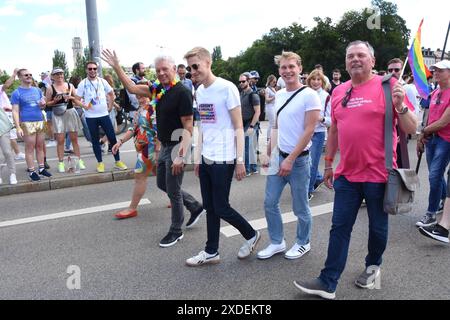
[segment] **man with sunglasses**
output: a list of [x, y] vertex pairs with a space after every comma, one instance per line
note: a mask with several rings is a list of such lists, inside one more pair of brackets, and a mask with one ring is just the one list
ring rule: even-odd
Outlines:
[[[99, 126], [103, 129], [108, 139], [110, 145], [113, 146], [117, 143], [117, 140], [109, 113], [112, 109], [114, 105], [115, 95], [114, 91], [105, 79], [98, 77], [98, 66], [96, 62], [90, 61], [86, 63], [86, 70], [88, 77], [80, 82], [77, 89], [76, 95], [77, 100], [82, 100], [81, 107], [83, 108], [90, 134], [93, 150], [98, 163], [97, 166], [97, 172], [101, 173], [105, 173], [105, 166], [102, 159], [102, 152], [100, 142], [100, 135]], [[126, 170], [127, 166], [121, 161], [119, 151], [114, 155], [115, 161], [115, 168], [119, 170]]]
[[418, 143], [417, 148], [418, 152], [423, 152], [426, 148], [426, 155], [429, 172], [429, 180], [430, 188], [427, 211], [421, 220], [415, 224], [419, 227], [429, 227], [433, 226], [437, 223], [436, 214], [439, 210], [440, 200], [446, 198], [446, 184], [444, 176], [446, 168], [450, 160], [450, 60], [443, 60], [430, 68], [434, 73], [435, 80], [439, 84], [439, 88], [432, 93], [431, 96], [428, 121], [418, 139]]
[[[374, 288], [380, 275], [380, 267], [388, 238], [388, 215], [383, 209], [383, 202], [388, 173], [386, 169], [384, 135], [386, 108], [392, 108], [394, 115], [393, 123], [398, 122], [403, 131], [411, 134], [416, 132], [417, 120], [411, 106], [405, 106], [405, 92], [402, 85], [392, 78], [390, 80], [392, 91], [393, 106], [386, 106], [383, 88], [383, 77], [371, 73], [375, 65], [375, 56], [373, 47], [367, 42], [356, 41], [349, 44], [346, 51], [346, 69], [352, 79], [333, 90], [332, 101], [332, 123], [329, 134], [325, 162], [325, 183], [330, 189], [334, 187], [335, 193], [334, 205], [327, 259], [319, 277], [310, 282], [294, 281], [295, 286], [305, 293], [319, 296], [326, 299], [334, 299], [339, 279], [346, 266], [352, 230], [363, 199], [366, 200], [369, 223], [368, 253], [365, 263], [365, 268], [354, 284], [362, 288]], [[340, 152], [340, 161], [334, 174], [333, 169], [334, 158], [339, 148]], [[397, 139], [393, 139], [393, 163], [396, 168], [395, 155]], [[397, 136], [394, 128], [393, 136]]]
[[397, 79], [402, 82], [402, 78], [401, 80], [400, 77], [403, 67], [403, 62], [402, 60], [398, 58], [394, 58], [388, 62], [388, 73], [391, 74]]

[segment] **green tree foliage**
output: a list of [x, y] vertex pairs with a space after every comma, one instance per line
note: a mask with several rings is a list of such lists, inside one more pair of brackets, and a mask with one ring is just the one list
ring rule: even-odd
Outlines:
[[222, 54], [221, 47], [219, 46], [217, 46], [213, 49], [212, 58], [213, 63], [217, 61], [223, 60], [222, 59]]
[[[265, 85], [265, 81], [270, 74], [278, 75], [278, 69], [274, 62], [274, 57], [283, 51], [292, 51], [298, 53], [302, 58], [303, 66], [305, 71], [311, 71], [315, 64], [321, 64], [326, 74], [331, 75], [333, 68], [340, 68], [344, 78], [349, 77], [345, 72], [345, 48], [352, 41], [359, 40], [368, 41], [375, 48], [376, 56], [376, 70], [384, 70], [388, 61], [395, 57], [405, 58], [410, 34], [404, 19], [398, 15], [398, 8], [395, 4], [382, 0], [372, 0], [372, 7], [359, 11], [350, 11], [345, 13], [340, 20], [335, 23], [329, 18], [315, 18], [315, 26], [311, 29], [307, 29], [300, 24], [294, 23], [290, 26], [285, 28], [274, 28], [253, 43], [251, 47], [226, 61], [218, 58], [213, 64], [213, 73], [236, 83], [240, 74], [246, 71], [257, 70], [261, 78], [260, 86]], [[375, 26], [370, 29], [367, 25], [374, 21]]]
[[65, 78], [68, 79], [69, 75], [68, 67], [67, 65], [65, 53], [61, 51], [57, 50], [54, 51], [54, 56], [52, 60], [53, 64], [53, 68], [54, 68], [58, 67], [63, 69]]
[[74, 76], [78, 76], [82, 79], [86, 78], [87, 77], [86, 68], [85, 69], [86, 64], [90, 59], [90, 57], [89, 48], [85, 47], [84, 50], [84, 55], [82, 56], [78, 55], [76, 59], [75, 65], [75, 69], [73, 70], [71, 75]]

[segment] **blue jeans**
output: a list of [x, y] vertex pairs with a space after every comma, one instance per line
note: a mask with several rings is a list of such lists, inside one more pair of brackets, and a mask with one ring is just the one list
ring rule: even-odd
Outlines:
[[257, 172], [258, 168], [257, 167], [257, 146], [259, 127], [259, 123], [254, 126], [254, 130], [252, 135], [248, 136], [247, 133], [250, 123], [244, 127], [245, 137], [245, 163], [246, 173]]
[[312, 145], [310, 149], [311, 163], [311, 172], [310, 176], [311, 176], [309, 183], [309, 193], [312, 193], [314, 190], [314, 184], [319, 180], [323, 180], [323, 176], [319, 173], [318, 168], [322, 152], [325, 139], [325, 132], [315, 132], [312, 138]]
[[446, 198], [446, 184], [444, 176], [446, 167], [449, 163], [450, 157], [450, 143], [436, 135], [426, 144], [426, 155], [429, 172], [429, 180], [430, 190], [428, 204], [428, 213], [436, 213], [439, 207], [440, 200]]
[[[264, 206], [266, 218], [268, 225], [269, 236], [272, 244], [281, 244], [284, 238], [283, 225], [279, 203], [282, 192], [287, 183], [290, 184], [293, 206], [293, 210], [298, 219], [296, 242], [300, 245], [305, 245], [310, 242], [310, 238], [312, 223], [312, 218], [308, 200], [308, 186], [310, 178], [310, 158], [308, 154], [307, 156], [298, 157], [293, 165], [292, 173], [286, 177], [281, 177], [278, 175], [270, 175], [267, 177]], [[280, 165], [284, 159], [281, 155], [279, 159]]]
[[[87, 123], [92, 140], [93, 150], [98, 163], [102, 162], [102, 155], [101, 148], [99, 140], [100, 139], [99, 128], [100, 127], [103, 129], [108, 139], [110, 145], [113, 146], [117, 143], [117, 141], [112, 122], [109, 116], [105, 116], [98, 118], [86, 118]], [[120, 153], [118, 152], [114, 155], [115, 161], [120, 161]]]
[[237, 212], [230, 206], [229, 199], [229, 195], [232, 181], [235, 169], [235, 164], [212, 163], [204, 158], [199, 171], [200, 184], [203, 203], [203, 207], [207, 212], [207, 241], [205, 250], [209, 255], [218, 252], [220, 231], [220, 219], [224, 220], [238, 230], [247, 241], [254, 237], [256, 232], [250, 224]]
[[380, 266], [382, 262], [382, 256], [386, 248], [388, 237], [388, 214], [383, 211], [383, 203], [385, 188], [385, 183], [355, 183], [349, 182], [344, 176], [340, 176], [334, 183], [335, 196], [331, 230], [328, 248], [328, 253], [324, 268], [321, 272], [319, 278], [329, 290], [335, 291], [340, 277], [345, 267], [347, 259], [351, 234], [359, 210], [363, 199], [366, 200], [369, 222], [368, 253], [365, 266], [367, 267], [373, 265]]

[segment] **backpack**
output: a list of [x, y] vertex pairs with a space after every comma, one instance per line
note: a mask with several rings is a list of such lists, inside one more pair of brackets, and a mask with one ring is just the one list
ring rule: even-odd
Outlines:
[[134, 109], [129, 98], [128, 92], [127, 92], [125, 88], [121, 88], [119, 94], [119, 103], [122, 108], [127, 112], [133, 111]]

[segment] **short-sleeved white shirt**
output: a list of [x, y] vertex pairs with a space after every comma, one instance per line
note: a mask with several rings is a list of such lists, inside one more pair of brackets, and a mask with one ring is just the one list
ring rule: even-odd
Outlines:
[[236, 153], [235, 132], [233, 123], [231, 118], [230, 111], [240, 106], [240, 99], [239, 92], [236, 86], [231, 82], [221, 78], [217, 78], [215, 82], [207, 88], [202, 85], [196, 90], [196, 98], [201, 120], [201, 128], [203, 136], [202, 155], [209, 160], [218, 161], [232, 161], [236, 159]]
[[3, 85], [0, 85], [0, 108], [5, 109], [11, 110], [12, 107], [7, 95], [6, 92], [3, 91]]
[[[292, 153], [299, 142], [304, 133], [305, 123], [305, 116], [308, 111], [321, 110], [321, 103], [318, 95], [312, 88], [306, 88], [298, 94], [294, 98], [281, 112], [278, 119], [278, 146], [281, 151], [287, 153]], [[276, 113], [296, 91], [288, 92], [284, 89], [277, 92], [275, 109]], [[309, 150], [312, 144], [310, 141], [305, 150]]]
[[85, 79], [78, 84], [77, 92], [77, 96], [82, 97], [85, 104], [89, 104], [93, 99], [95, 102], [90, 109], [86, 110], [85, 108], [85, 114], [86, 118], [98, 118], [106, 116], [109, 116], [108, 108], [107, 103], [107, 94], [113, 90], [106, 80], [98, 78], [93, 81], [89, 81], [89, 79]]

